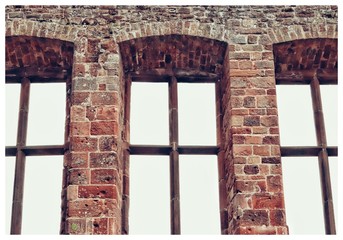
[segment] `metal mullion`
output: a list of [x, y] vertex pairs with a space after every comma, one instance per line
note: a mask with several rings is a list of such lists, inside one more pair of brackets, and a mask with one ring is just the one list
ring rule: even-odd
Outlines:
[[177, 80], [174, 76], [170, 78], [169, 84], [169, 125], [170, 133], [169, 131], [170, 141], [170, 145], [171, 149], [170, 154], [170, 187], [171, 225], [171, 234], [180, 234], [181, 230], [180, 229], [180, 200], [179, 177], [179, 163], [178, 140], [178, 112], [177, 89]]
[[324, 213], [325, 228], [326, 234], [336, 234], [336, 233], [333, 204], [332, 197], [332, 193], [330, 176], [327, 146], [325, 127], [321, 99], [320, 88], [320, 84], [316, 74], [315, 74], [310, 84], [311, 88], [312, 102], [314, 114], [317, 142], [318, 146], [322, 148], [318, 156], [320, 174], [322, 194], [322, 199], [323, 203]]
[[217, 156], [218, 174], [218, 181], [219, 197], [220, 219], [221, 228], [221, 232], [223, 235], [228, 226], [227, 215], [226, 192], [225, 170], [224, 157], [225, 152], [224, 148], [224, 144], [222, 138], [223, 113], [221, 101], [222, 101], [222, 91], [221, 82], [220, 80], [215, 83], [216, 112], [216, 130], [217, 140], [218, 152]]
[[30, 80], [27, 78], [23, 78], [21, 85], [20, 102], [17, 135], [17, 148], [15, 170], [14, 183], [13, 198], [12, 205], [11, 228], [11, 234], [21, 234], [22, 222], [23, 196], [24, 188], [25, 165], [26, 157], [23, 148], [26, 144], [27, 132], [28, 116], [29, 106], [30, 84]]

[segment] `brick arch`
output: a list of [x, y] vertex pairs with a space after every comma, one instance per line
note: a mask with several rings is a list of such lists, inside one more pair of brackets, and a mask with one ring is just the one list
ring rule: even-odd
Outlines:
[[272, 28], [268, 29], [266, 34], [262, 35], [260, 39], [260, 43], [264, 45], [274, 44], [279, 43], [296, 40], [302, 39], [319, 38], [338, 38], [338, 24], [316, 24], [312, 24], [304, 25], [295, 25], [276, 28]]
[[22, 35], [24, 36], [41, 37], [61, 40], [66, 41], [73, 42], [77, 41], [78, 36], [77, 35], [78, 31], [77, 27], [70, 25], [63, 25], [55, 23], [49, 22], [40, 22], [23, 19], [17, 19], [13, 21], [6, 21], [6, 36], [18, 36]]
[[226, 31], [224, 26], [222, 25], [207, 23], [202, 23], [195, 21], [167, 21], [165, 22], [153, 22], [135, 23], [131, 24], [130, 29], [123, 29], [117, 33], [116, 39], [118, 43], [119, 42], [130, 40], [136, 38], [146, 37], [160, 35], [169, 35], [173, 34], [188, 35], [196, 36], [200, 37], [209, 38], [221, 41], [226, 41]]
[[202, 71], [221, 75], [223, 69], [225, 54], [227, 46], [226, 42], [211, 39], [197, 36], [174, 34], [170, 34], [166, 35], [161, 35], [136, 38], [119, 43], [123, 68], [124, 72], [130, 72], [142, 70], [144, 71], [156, 69], [180, 69]]

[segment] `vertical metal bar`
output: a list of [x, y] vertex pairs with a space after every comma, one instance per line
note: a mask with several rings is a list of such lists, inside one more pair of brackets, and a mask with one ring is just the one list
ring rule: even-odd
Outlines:
[[325, 127], [322, 106], [320, 89], [319, 80], [316, 75], [316, 73], [311, 82], [311, 88], [312, 102], [314, 114], [316, 132], [317, 142], [318, 146], [322, 148], [321, 152], [318, 156], [320, 175], [321, 183], [322, 197], [324, 214], [325, 228], [326, 234], [336, 234], [336, 233], [333, 204], [332, 197], [332, 193], [330, 176], [327, 146]]
[[11, 227], [11, 234], [21, 234], [22, 220], [23, 196], [24, 186], [25, 164], [26, 157], [22, 149], [26, 144], [27, 131], [28, 117], [29, 106], [30, 84], [30, 80], [27, 78], [23, 78], [21, 85], [20, 102], [19, 111], [17, 139], [17, 149], [15, 171], [14, 183], [13, 198], [12, 206]]
[[124, 139], [123, 139], [125, 143], [123, 147], [123, 185], [122, 208], [122, 234], [129, 234], [129, 177], [129, 170], [130, 152], [129, 148], [130, 134], [130, 113], [131, 91], [131, 86], [132, 82], [130, 76], [128, 76], [125, 83], [124, 110]]
[[170, 153], [170, 186], [171, 208], [171, 234], [180, 234], [180, 203], [179, 180], [179, 164], [178, 141], [178, 113], [177, 90], [177, 80], [173, 75], [169, 82], [169, 112], [170, 144], [172, 149]]
[[60, 230], [60, 234], [65, 234], [66, 227], [67, 209], [67, 199], [66, 194], [67, 196], [68, 178], [69, 165], [67, 160], [70, 153], [69, 147], [70, 141], [70, 124], [71, 120], [70, 115], [70, 111], [72, 103], [72, 73], [70, 72], [67, 77], [66, 82], [66, 105], [65, 113], [66, 113], [65, 117], [64, 140], [64, 164], [62, 180], [61, 204], [61, 215]]
[[224, 154], [224, 149], [222, 137], [222, 124], [223, 120], [221, 98], [222, 100], [221, 81], [217, 81], [215, 84], [216, 111], [216, 125], [217, 145], [219, 148], [217, 159], [218, 165], [218, 177], [219, 199], [219, 204], [221, 223], [221, 233], [224, 234], [227, 227], [227, 208], [226, 201], [227, 197], [226, 190], [225, 173]]

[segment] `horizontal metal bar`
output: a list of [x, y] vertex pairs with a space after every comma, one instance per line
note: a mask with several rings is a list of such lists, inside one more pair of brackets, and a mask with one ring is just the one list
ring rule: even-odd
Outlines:
[[[286, 146], [288, 147], [281, 147], [281, 156], [284, 157], [300, 157], [317, 156], [323, 148], [321, 147], [313, 146], [315, 147], [306, 147], [302, 146], [298, 147], [290, 146], [291, 147]], [[328, 156], [338, 156], [338, 147], [327, 147]]]
[[[169, 155], [172, 150], [172, 147], [168, 145], [154, 145], [156, 146], [148, 145], [130, 145], [130, 154], [133, 155]], [[219, 148], [216, 146], [178, 146], [176, 150], [180, 153], [178, 154], [191, 155], [216, 155], [218, 152]]]
[[[22, 151], [24, 152], [25, 156], [37, 156], [56, 155], [63, 155], [66, 149], [64, 145], [53, 145], [47, 146], [49, 145], [45, 146], [26, 146], [21, 148]], [[7, 148], [6, 146], [5, 153], [6, 157], [11, 156], [16, 156], [17, 148], [18, 147], [12, 146], [8, 146]]]

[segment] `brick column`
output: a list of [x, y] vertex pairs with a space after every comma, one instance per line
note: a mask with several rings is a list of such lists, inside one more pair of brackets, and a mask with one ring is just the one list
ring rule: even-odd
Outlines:
[[118, 152], [121, 137], [120, 114], [121, 104], [118, 72], [119, 66], [119, 55], [115, 53], [116, 45], [112, 40], [93, 40], [82, 37], [75, 45], [74, 63], [71, 98], [69, 139], [70, 143], [69, 152], [65, 155], [64, 202], [61, 233], [66, 234], [121, 234], [121, 200], [122, 182], [121, 161]]
[[[287, 234], [288, 230], [286, 224], [281, 165], [279, 134], [273, 60], [271, 51], [266, 51], [258, 55], [253, 48], [244, 45], [239, 47], [230, 45], [230, 69], [227, 74], [228, 84], [223, 100], [224, 117], [225, 155], [227, 178], [226, 187], [228, 191], [227, 205], [228, 213], [228, 234]], [[242, 43], [247, 43], [246, 36], [235, 36]], [[255, 48], [262, 50], [264, 46], [253, 44]], [[235, 49], [248, 49], [248, 51], [235, 52]]]

